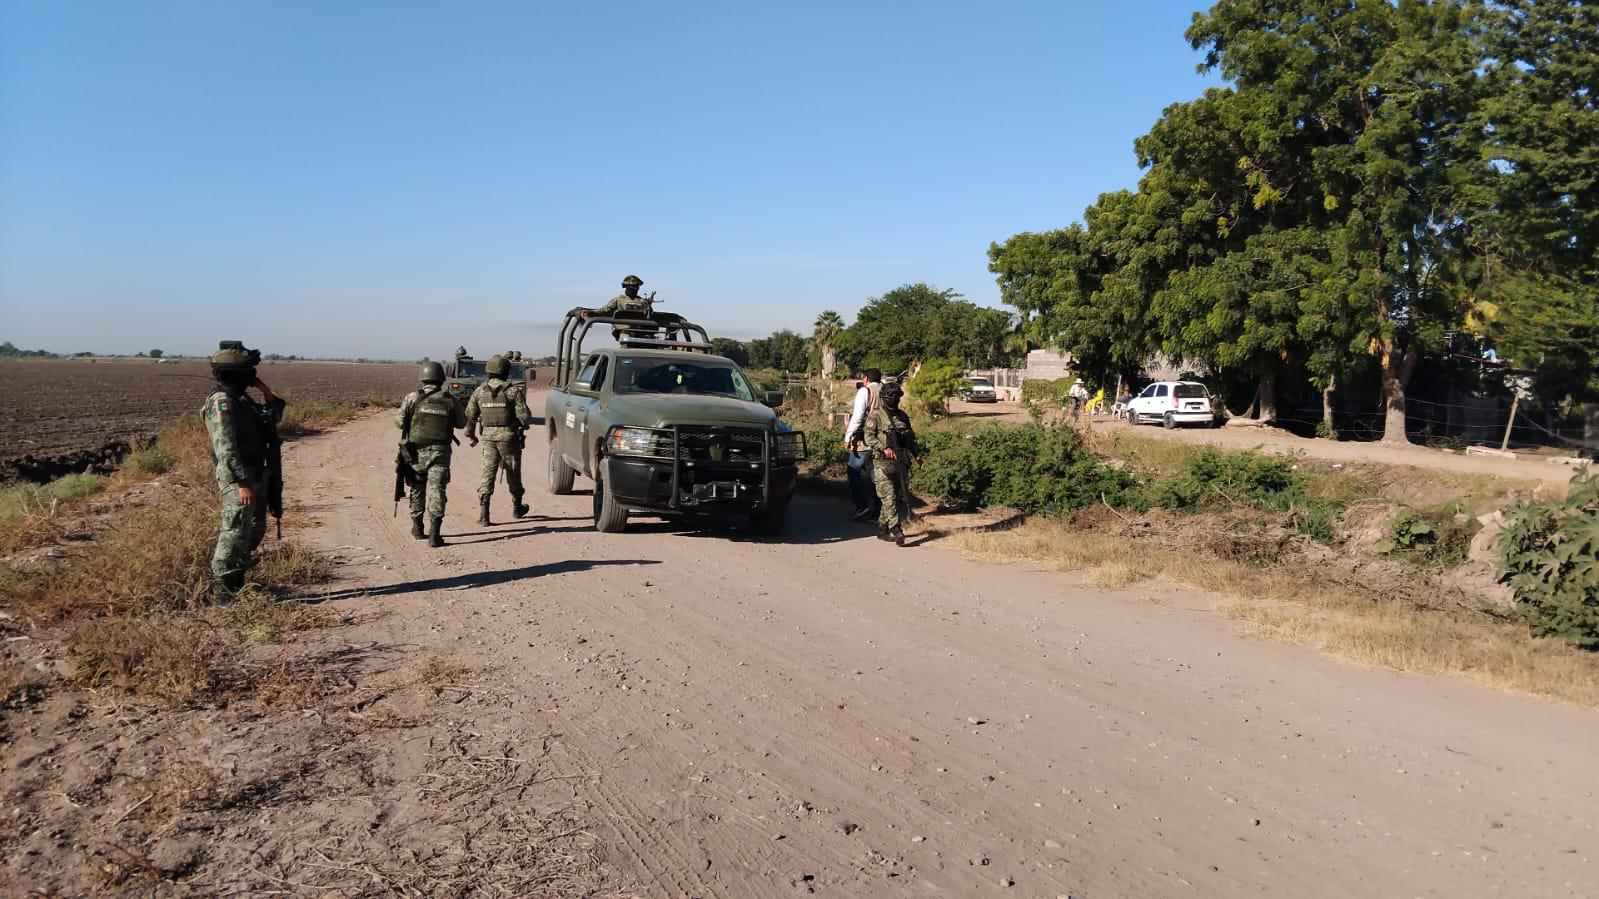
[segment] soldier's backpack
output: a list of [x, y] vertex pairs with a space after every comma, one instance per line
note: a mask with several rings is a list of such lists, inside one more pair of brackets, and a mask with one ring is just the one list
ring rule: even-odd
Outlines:
[[433, 446], [450, 444], [453, 434], [456, 411], [455, 400], [448, 394], [437, 388], [422, 391], [412, 410], [412, 415], [407, 434], [407, 442], [415, 446]]
[[507, 383], [496, 387], [484, 384], [490, 399], [479, 399], [480, 421], [484, 427], [517, 427], [521, 424], [516, 420], [513, 410], [512, 384]]

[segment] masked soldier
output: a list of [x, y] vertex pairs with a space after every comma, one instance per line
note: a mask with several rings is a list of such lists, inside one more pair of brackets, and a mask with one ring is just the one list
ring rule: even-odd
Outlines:
[[[207, 397], [201, 411], [209, 436], [221, 500], [221, 523], [212, 560], [212, 572], [221, 590], [231, 593], [243, 587], [246, 569], [265, 534], [268, 508], [281, 517], [281, 461], [276, 430], [285, 405], [257, 376], [260, 351], [246, 349], [240, 341], [222, 341], [210, 360], [217, 385]], [[257, 403], [246, 391], [252, 386], [260, 390], [264, 402]]]
[[[422, 364], [420, 389], [406, 396], [396, 417], [396, 424], [402, 431], [401, 451], [418, 477], [410, 487], [409, 506], [412, 523], [412, 536], [420, 539], [426, 536], [431, 547], [443, 547], [441, 527], [446, 505], [446, 487], [449, 482], [451, 450], [455, 430], [466, 425], [465, 415], [459, 402], [442, 388], [444, 377], [443, 367], [437, 361]], [[424, 535], [422, 518], [425, 511], [429, 520], [429, 531]]]
[[492, 356], [485, 365], [488, 379], [473, 392], [466, 406], [466, 432], [471, 445], [478, 446], [477, 425], [482, 425], [482, 468], [478, 492], [480, 499], [479, 525], [489, 526], [490, 500], [498, 473], [503, 468], [513, 503], [513, 516], [520, 519], [528, 513], [529, 507], [523, 503], [524, 490], [520, 472], [525, 429], [531, 424], [532, 416], [526, 403], [524, 386], [507, 380], [510, 366], [504, 356]]
[[869, 411], [864, 429], [865, 441], [872, 453], [873, 476], [877, 494], [881, 503], [879, 539], [890, 540], [901, 546], [906, 542], [902, 524], [908, 512], [908, 480], [911, 463], [917, 454], [916, 439], [908, 416], [899, 406], [903, 391], [898, 382], [889, 382], [880, 388], [877, 407]]
[[653, 294], [649, 297], [641, 297], [638, 292], [644, 282], [637, 275], [628, 275], [622, 281], [623, 293], [614, 298], [596, 311], [600, 315], [615, 315], [648, 318], [653, 314]]

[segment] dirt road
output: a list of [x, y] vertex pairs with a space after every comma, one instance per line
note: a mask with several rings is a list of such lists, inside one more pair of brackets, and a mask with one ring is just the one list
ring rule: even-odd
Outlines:
[[534, 439], [526, 457], [534, 516], [510, 523], [502, 491], [491, 528], [473, 526], [476, 451], [457, 452], [445, 550], [431, 551], [408, 536], [406, 517], [391, 518], [393, 425], [380, 415], [291, 447], [290, 490], [320, 526], [300, 534], [346, 559], [330, 598], [349, 610], [385, 609], [376, 638], [490, 670], [535, 734], [553, 733], [575, 792], [590, 803], [621, 893], [663, 897], [838, 896], [1584, 896], [1599, 891], [1599, 714], [1451, 682], [1351, 667], [1298, 648], [1242, 637], [1197, 594], [1146, 585], [1124, 591], [1093, 589], [1068, 576], [970, 563], [931, 544], [897, 550], [842, 520], [832, 501], [801, 498], [786, 538], [769, 542], [644, 520], [612, 537], [589, 529], [589, 497], [543, 494], [544, 440]]

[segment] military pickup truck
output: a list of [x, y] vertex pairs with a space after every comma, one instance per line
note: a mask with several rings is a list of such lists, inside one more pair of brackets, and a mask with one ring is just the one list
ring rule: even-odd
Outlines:
[[[486, 361], [458, 353], [450, 364], [446, 364], [447, 381], [445, 390], [465, 404], [477, 387], [487, 380]], [[528, 369], [522, 362], [510, 362], [508, 380], [514, 383], [527, 383]]]
[[[547, 395], [548, 489], [553, 494], [569, 494], [579, 473], [593, 480], [593, 516], [596, 529], [609, 534], [622, 531], [633, 513], [660, 517], [742, 514], [757, 534], [780, 534], [797, 480], [797, 464], [806, 453], [805, 435], [781, 428], [772, 407], [782, 404], [780, 391], [758, 395], [736, 363], [712, 353], [705, 329], [666, 313], [638, 319], [595, 315], [592, 310], [574, 309], [561, 330], [555, 373]], [[618, 345], [584, 352], [584, 339], [594, 325], [611, 326]]]

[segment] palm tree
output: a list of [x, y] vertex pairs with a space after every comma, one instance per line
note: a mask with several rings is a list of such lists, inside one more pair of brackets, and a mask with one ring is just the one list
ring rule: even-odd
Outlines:
[[839, 335], [844, 329], [843, 319], [835, 310], [826, 310], [819, 315], [815, 322], [813, 334], [813, 339], [820, 355], [822, 377], [831, 379], [837, 367], [837, 353], [836, 342]]

